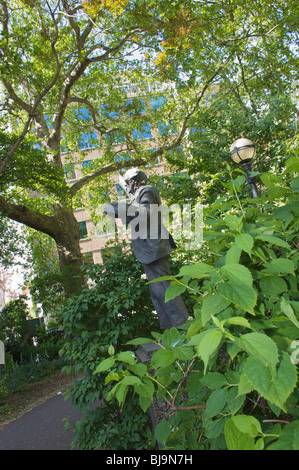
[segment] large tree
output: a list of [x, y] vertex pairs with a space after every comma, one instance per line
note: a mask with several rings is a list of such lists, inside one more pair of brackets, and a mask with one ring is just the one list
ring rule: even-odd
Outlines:
[[[2, 122], [0, 172], [1, 178], [0, 210], [3, 215], [51, 236], [56, 242], [62, 270], [72, 268], [74, 279], [72, 286], [74, 290], [84, 282], [79, 273], [82, 261], [79, 243], [79, 228], [73, 212], [73, 200], [86, 186], [97, 182], [102, 186], [105, 177], [119, 169], [132, 166], [140, 166], [180, 146], [184, 141], [190, 118], [198, 112], [204, 96], [210, 86], [216, 81], [230, 85], [234, 79], [234, 68], [239, 64], [241, 76], [246, 50], [266, 55], [277, 77], [277, 57], [284, 49], [287, 56], [291, 56], [289, 42], [295, 28], [284, 2], [273, 2], [272, 7], [263, 1], [248, 2], [222, 1], [164, 1], [122, 0], [88, 1], [50, 0], [43, 2], [36, 0], [0, 0], [2, 24], [0, 48], [1, 60], [0, 77], [2, 85]], [[70, 162], [83, 159], [85, 154], [79, 150], [82, 139], [87, 139], [98, 148], [100, 157], [81, 179], [71, 186], [66, 183], [61, 153], [66, 151]], [[168, 101], [150, 113], [146, 113], [140, 100], [127, 100], [126, 86], [138, 83], [138, 96], [157, 96], [156, 82], [165, 83], [170, 81], [176, 85], [176, 90], [170, 85], [163, 90]], [[151, 152], [141, 138], [153, 122], [161, 131]], [[246, 61], [250, 61], [250, 55], [246, 54]]]

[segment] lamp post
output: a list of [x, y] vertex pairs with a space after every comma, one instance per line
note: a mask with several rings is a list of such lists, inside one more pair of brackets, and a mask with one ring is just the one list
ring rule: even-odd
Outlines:
[[240, 138], [233, 143], [230, 149], [230, 154], [232, 159], [238, 164], [242, 164], [247, 176], [246, 181], [250, 185], [253, 197], [258, 198], [259, 196], [256, 184], [255, 183], [255, 177], [251, 176], [251, 172], [252, 160], [254, 157], [256, 152], [254, 143], [248, 139], [244, 138]]

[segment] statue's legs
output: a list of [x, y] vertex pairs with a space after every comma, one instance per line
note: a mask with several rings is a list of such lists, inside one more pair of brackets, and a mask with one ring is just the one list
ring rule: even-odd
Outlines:
[[[188, 318], [189, 314], [183, 299], [179, 296], [165, 303], [165, 293], [170, 284], [170, 281], [160, 281], [155, 283], [149, 284], [151, 298], [159, 319], [161, 329], [167, 329], [173, 327], [178, 327], [184, 323]], [[169, 258], [168, 256], [147, 264], [143, 264], [146, 275], [149, 281], [156, 279], [163, 276], [170, 276], [171, 274], [169, 263]]]

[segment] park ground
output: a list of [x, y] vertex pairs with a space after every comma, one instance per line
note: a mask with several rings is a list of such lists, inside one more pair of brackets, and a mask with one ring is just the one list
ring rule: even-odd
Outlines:
[[0, 431], [8, 424], [18, 418], [38, 405], [44, 402], [51, 397], [63, 391], [72, 384], [73, 378], [68, 374], [58, 371], [48, 377], [38, 382], [27, 384], [25, 391], [20, 392], [13, 394], [9, 397], [5, 406], [0, 407]]

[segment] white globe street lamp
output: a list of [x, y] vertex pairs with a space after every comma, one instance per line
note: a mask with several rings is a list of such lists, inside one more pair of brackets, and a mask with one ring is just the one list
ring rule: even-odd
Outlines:
[[235, 163], [242, 165], [245, 171], [247, 176], [246, 180], [248, 184], [250, 184], [251, 189], [253, 197], [255, 198], [259, 197], [258, 191], [255, 182], [255, 178], [251, 174], [252, 159], [254, 158], [256, 151], [254, 143], [250, 140], [245, 138], [240, 138], [233, 143], [230, 148], [230, 154]]

